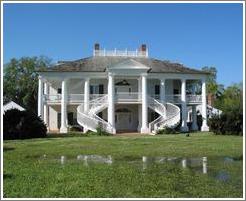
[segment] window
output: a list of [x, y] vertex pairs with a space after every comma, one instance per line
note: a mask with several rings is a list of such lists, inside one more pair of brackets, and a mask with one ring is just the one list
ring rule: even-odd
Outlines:
[[74, 125], [73, 116], [73, 112], [69, 112], [68, 115], [68, 125]]
[[179, 94], [179, 90], [178, 89], [174, 89], [173, 92], [174, 95]]
[[90, 94], [99, 94], [99, 85], [90, 85]]
[[160, 94], [160, 85], [155, 85], [155, 94], [158, 95]]
[[62, 89], [60, 88], [58, 88], [57, 93], [60, 94], [62, 93]]

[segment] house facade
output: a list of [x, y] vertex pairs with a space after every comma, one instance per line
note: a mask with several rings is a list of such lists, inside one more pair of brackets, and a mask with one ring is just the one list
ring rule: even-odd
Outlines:
[[67, 133], [70, 125], [78, 125], [83, 127], [84, 132], [88, 130], [95, 131], [98, 126], [111, 133], [135, 131], [142, 133], [154, 133], [159, 129], [166, 127], [175, 127], [179, 125], [181, 130], [185, 132], [189, 129], [187, 125], [188, 107], [192, 107], [192, 130], [197, 130], [197, 114], [196, 109], [198, 106], [202, 108], [202, 112], [203, 121], [201, 131], [208, 131], [207, 120], [206, 85], [206, 80], [207, 72], [199, 70], [188, 68], [181, 64], [149, 58], [146, 45], [141, 45], [141, 47], [135, 51], [121, 50], [112, 50], [108, 51], [100, 48], [99, 44], [95, 44], [92, 57], [85, 58], [74, 61], [60, 61], [55, 65], [45, 70], [39, 71], [38, 110], [38, 114], [43, 119], [47, 126], [49, 131], [58, 131], [62, 133]]

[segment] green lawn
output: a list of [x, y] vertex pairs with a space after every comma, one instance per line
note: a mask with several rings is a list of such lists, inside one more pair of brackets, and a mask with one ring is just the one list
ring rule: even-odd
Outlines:
[[[193, 133], [189, 138], [182, 134], [176, 135], [148, 136], [136, 136], [132, 137], [120, 136], [95, 136], [83, 137], [79, 136], [57, 137], [42, 139], [19, 140], [11, 141], [4, 141], [4, 197], [93, 197], [167, 197], [242, 197], [243, 185], [243, 163], [241, 159], [243, 151], [243, 138], [238, 136], [217, 136], [210, 133]], [[203, 174], [197, 169], [184, 168], [179, 164], [170, 162], [161, 164], [157, 163], [151, 163], [147, 168], [143, 169], [142, 156], [153, 157], [175, 157], [190, 158], [207, 157], [207, 174]], [[82, 162], [76, 160], [77, 155], [88, 155], [112, 156], [113, 163], [111, 165], [99, 163], [92, 163], [87, 166]], [[219, 180], [215, 178], [220, 171], [229, 173], [229, 179], [225, 180]], [[235, 162], [224, 162], [222, 159], [227, 156], [236, 158]], [[61, 156], [66, 156], [65, 164], [61, 164], [60, 160]]]

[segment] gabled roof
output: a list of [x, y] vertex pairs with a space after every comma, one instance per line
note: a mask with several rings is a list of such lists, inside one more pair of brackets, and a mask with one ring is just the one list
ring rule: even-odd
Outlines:
[[3, 113], [4, 113], [8, 110], [13, 109], [17, 109], [21, 111], [24, 111], [25, 109], [16, 103], [12, 101], [9, 102], [4, 105], [3, 106]]
[[62, 61], [58, 62], [58, 64], [51, 67], [45, 70], [41, 70], [38, 72], [105, 72], [107, 68], [113, 67], [118, 65], [123, 62], [132, 62], [137, 63], [149, 68], [148, 72], [151, 73], [176, 73], [199, 74], [207, 74], [209, 73], [201, 70], [192, 69], [184, 66], [184, 65], [177, 63], [172, 63], [168, 61], [164, 61], [150, 58], [138, 58], [110, 56], [104, 56], [106, 57], [100, 56], [96, 56], [94, 57], [90, 57], [77, 60], [73, 61]]

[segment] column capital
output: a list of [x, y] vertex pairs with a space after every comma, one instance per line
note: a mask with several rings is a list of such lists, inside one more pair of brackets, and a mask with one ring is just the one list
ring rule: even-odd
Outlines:
[[108, 72], [108, 76], [114, 77], [116, 75], [114, 73], [110, 72]]
[[207, 78], [203, 77], [200, 79], [202, 82], [202, 83], [206, 83], [206, 79]]
[[68, 78], [64, 78], [60, 81], [65, 82], [66, 82], [70, 79]]
[[147, 73], [143, 73], [142, 75], [141, 73], [141, 77], [147, 77]]
[[90, 81], [90, 77], [87, 77], [83, 79], [86, 81]]
[[186, 80], [188, 79], [184, 78], [179, 79], [182, 81], [180, 82], [186, 82]]

